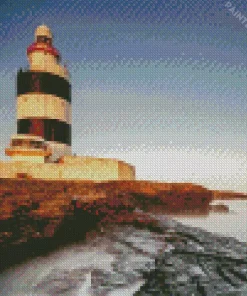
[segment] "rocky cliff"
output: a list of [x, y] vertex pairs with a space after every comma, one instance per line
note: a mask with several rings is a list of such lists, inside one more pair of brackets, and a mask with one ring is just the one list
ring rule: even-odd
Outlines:
[[247, 199], [247, 194], [243, 193], [236, 192], [230, 191], [226, 191], [214, 190], [213, 193], [213, 199], [215, 200], [219, 200], [236, 199]]
[[[0, 266], [3, 268], [13, 262], [19, 261], [24, 253], [29, 256], [38, 249], [42, 250], [52, 242], [58, 244], [81, 239], [91, 228], [99, 228], [108, 223], [130, 224], [143, 225], [155, 227], [155, 222], [142, 212], [135, 209], [139, 209], [145, 212], [160, 212], [197, 211], [208, 212], [209, 204], [212, 199], [212, 192], [199, 185], [184, 183], [161, 183], [145, 181], [113, 181], [101, 183], [96, 183], [89, 181], [54, 181], [15, 179], [0, 179]], [[18, 253], [21, 245], [21, 255]]]

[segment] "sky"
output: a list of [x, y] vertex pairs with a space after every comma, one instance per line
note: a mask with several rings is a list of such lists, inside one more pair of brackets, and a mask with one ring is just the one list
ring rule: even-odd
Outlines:
[[8, 146], [11, 135], [16, 133], [16, 72], [21, 67], [28, 67], [26, 49], [34, 40], [35, 27], [44, 23], [51, 28], [54, 37], [53, 44], [61, 53], [62, 63], [66, 65], [71, 75], [72, 95], [72, 151], [78, 155], [84, 155], [119, 158], [136, 166], [136, 178], [169, 182], [191, 182], [201, 184], [211, 189], [217, 189], [247, 192], [247, 132], [247, 3], [243, 0], [234, 1], [176, 0], [74, 0], [32, 1], [0, 0], [0, 114], [1, 118], [0, 139], [0, 160], [10, 160], [4, 153], [4, 149]]

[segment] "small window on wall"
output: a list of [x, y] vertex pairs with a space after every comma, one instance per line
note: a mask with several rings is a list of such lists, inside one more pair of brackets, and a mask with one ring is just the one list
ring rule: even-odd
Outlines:
[[21, 140], [14, 139], [13, 141], [12, 139], [12, 146], [22, 146], [23, 141]]
[[37, 42], [40, 43], [45, 43], [46, 39], [46, 37], [44, 36], [37, 36]]

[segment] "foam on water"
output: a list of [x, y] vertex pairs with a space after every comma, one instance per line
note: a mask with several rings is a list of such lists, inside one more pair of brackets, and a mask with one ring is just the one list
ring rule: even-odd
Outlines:
[[[93, 243], [91, 242], [75, 244], [53, 252], [44, 257], [38, 257], [12, 268], [0, 275], [0, 296], [34, 296], [61, 295], [65, 296], [96, 295], [92, 288], [92, 282], [96, 283], [96, 289], [101, 280], [100, 276], [107, 278], [108, 274], [111, 282], [111, 275], [113, 283], [109, 287], [108, 295], [133, 295], [133, 291], [137, 290], [141, 286], [143, 281], [138, 271], [134, 272], [135, 269], [138, 270], [146, 269], [146, 266], [152, 266], [154, 260], [143, 254], [135, 255], [135, 251], [118, 241], [113, 241], [106, 236], [95, 239]], [[114, 286], [114, 274], [113, 267], [114, 263], [122, 271], [116, 276], [120, 275], [120, 283]], [[124, 276], [132, 273], [135, 280], [131, 281], [126, 280]], [[93, 273], [96, 274], [96, 278], [91, 277]], [[114, 294], [115, 289], [118, 294]], [[140, 243], [139, 248], [142, 248]], [[114, 250], [117, 251], [114, 255]]]

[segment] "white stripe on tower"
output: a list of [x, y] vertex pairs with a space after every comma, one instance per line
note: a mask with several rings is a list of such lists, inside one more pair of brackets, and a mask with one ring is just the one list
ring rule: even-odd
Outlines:
[[71, 125], [71, 104], [64, 99], [53, 95], [48, 94], [32, 93], [26, 93], [28, 94], [19, 95], [17, 98], [17, 119], [34, 118], [38, 118], [57, 119], [61, 121], [65, 122]]

